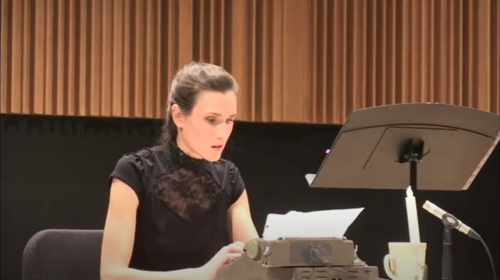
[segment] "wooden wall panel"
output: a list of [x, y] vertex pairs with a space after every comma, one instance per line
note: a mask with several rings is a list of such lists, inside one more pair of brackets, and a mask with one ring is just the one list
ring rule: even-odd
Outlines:
[[468, 106], [500, 114], [499, 58], [500, 8], [497, 0], [427, 0], [415, 1], [393, 0], [378, 1], [324, 0], [143, 0], [1, 0], [1, 113], [162, 118], [170, 80], [179, 66], [191, 60], [204, 60], [222, 65], [235, 75], [241, 85], [240, 119], [251, 121], [342, 123], [352, 110], [369, 106], [407, 102], [442, 102]]

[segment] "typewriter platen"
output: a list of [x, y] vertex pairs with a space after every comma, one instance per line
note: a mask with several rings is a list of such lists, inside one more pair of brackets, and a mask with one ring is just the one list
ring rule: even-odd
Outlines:
[[374, 266], [369, 266], [357, 257], [354, 244], [351, 240], [331, 239], [290, 239], [267, 241], [260, 239], [253, 240], [245, 244], [245, 252], [239, 259], [227, 264], [219, 270], [215, 280], [323, 280], [327, 279], [342, 280], [374, 280], [379, 278], [378, 268]]

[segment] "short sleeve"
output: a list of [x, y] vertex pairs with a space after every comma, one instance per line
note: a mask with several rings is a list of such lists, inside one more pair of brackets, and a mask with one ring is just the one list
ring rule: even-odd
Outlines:
[[245, 189], [245, 184], [241, 175], [238, 168], [232, 163], [230, 163], [228, 169], [229, 167], [229, 179], [231, 194], [231, 204], [235, 203], [239, 198]]
[[113, 171], [110, 176], [109, 181], [109, 185], [111, 185], [112, 179], [115, 178], [120, 180], [131, 187], [135, 192], [139, 198], [142, 196], [144, 187], [143, 181], [144, 173], [144, 168], [143, 164], [141, 160], [137, 155], [131, 154], [127, 154], [120, 158], [117, 163]]

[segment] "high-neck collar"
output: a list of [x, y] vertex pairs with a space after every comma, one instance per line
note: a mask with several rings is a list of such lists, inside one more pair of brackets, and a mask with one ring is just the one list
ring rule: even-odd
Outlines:
[[171, 153], [172, 159], [175, 163], [182, 165], [180, 166], [198, 168], [204, 167], [204, 165], [207, 161], [203, 159], [199, 159], [191, 157], [180, 149], [175, 141], [176, 140], [170, 140], [167, 145], [168, 148]]

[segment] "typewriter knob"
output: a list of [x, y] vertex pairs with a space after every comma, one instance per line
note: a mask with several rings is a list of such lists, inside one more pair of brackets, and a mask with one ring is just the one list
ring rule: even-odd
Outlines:
[[258, 260], [261, 258], [262, 252], [261, 254], [261, 249], [258, 242], [255, 240], [251, 240], [245, 244], [244, 250], [247, 256], [252, 259], [254, 260]]

